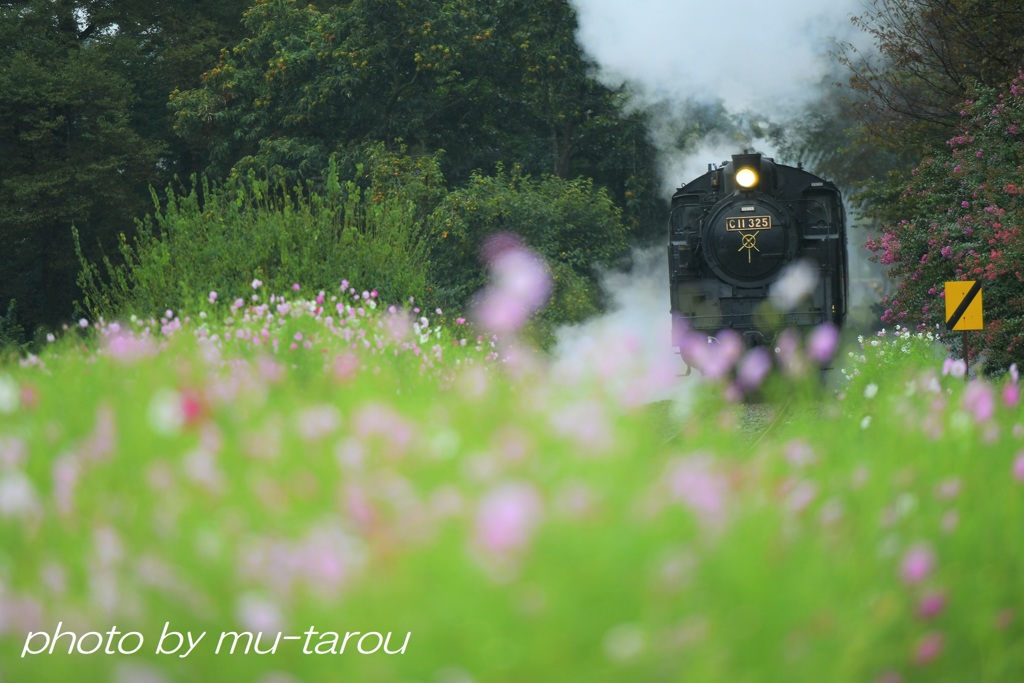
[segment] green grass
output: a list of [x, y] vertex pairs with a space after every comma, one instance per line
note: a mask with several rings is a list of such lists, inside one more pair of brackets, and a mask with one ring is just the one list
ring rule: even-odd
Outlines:
[[[137, 357], [118, 352], [111, 327], [65, 336], [37, 358], [0, 368], [0, 680], [167, 681], [518, 683], [525, 681], [1008, 681], [1024, 679], [1024, 552], [1024, 421], [1011, 379], [966, 382], [941, 373], [943, 364], [928, 353], [896, 352], [907, 339], [882, 338], [896, 360], [882, 365], [849, 357], [838, 394], [813, 380], [774, 375], [762, 391], [769, 406], [788, 405], [769, 430], [746, 428], [746, 408], [724, 400], [723, 387], [691, 377], [679, 381], [687, 401], [623, 402], [607, 374], [568, 381], [542, 353], [511, 354], [458, 324], [398, 324], [406, 315], [373, 308], [339, 315], [332, 302], [299, 304], [270, 320], [254, 305], [233, 313], [217, 303], [204, 319], [121, 323], [148, 338]], [[21, 656], [29, 632], [53, 633], [58, 621], [75, 632], [139, 631], [145, 642], [136, 654], [66, 654]], [[353, 637], [344, 655], [302, 653], [309, 628], [321, 631], [391, 632], [393, 650], [411, 633], [404, 654], [358, 654]], [[221, 631], [256, 630], [300, 636], [267, 655], [214, 653]], [[153, 654], [165, 623], [173, 630], [207, 633], [188, 658]], [[913, 577], [904, 566], [920, 548], [929, 559]], [[921, 601], [943, 602], [936, 614], [919, 615]]]

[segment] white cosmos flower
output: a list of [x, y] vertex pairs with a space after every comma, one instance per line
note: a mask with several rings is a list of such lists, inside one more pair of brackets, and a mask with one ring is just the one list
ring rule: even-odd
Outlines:
[[776, 281], [770, 288], [769, 295], [774, 306], [783, 311], [792, 311], [804, 299], [809, 296], [818, 284], [819, 278], [817, 270], [806, 261], [800, 260], [787, 267]]
[[20, 388], [17, 382], [9, 376], [5, 374], [0, 376], [0, 413], [10, 414], [16, 411], [20, 405]]

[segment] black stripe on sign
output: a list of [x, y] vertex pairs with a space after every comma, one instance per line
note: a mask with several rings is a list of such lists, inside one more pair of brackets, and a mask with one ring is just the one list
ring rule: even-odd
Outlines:
[[960, 320], [981, 289], [981, 284], [979, 280], [976, 280], [963, 299], [947, 321], [947, 330], [953, 330]]

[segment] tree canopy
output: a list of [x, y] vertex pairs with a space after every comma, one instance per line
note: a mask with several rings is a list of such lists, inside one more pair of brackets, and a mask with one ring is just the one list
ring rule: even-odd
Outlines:
[[917, 151], [943, 142], [958, 124], [959, 105], [970, 96], [973, 87], [980, 85], [993, 87], [1007, 82], [1024, 62], [1024, 6], [1014, 0], [871, 0], [869, 10], [853, 20], [856, 26], [873, 38], [877, 54], [861, 54], [848, 45], [840, 57], [852, 72], [850, 85], [867, 96], [856, 103], [856, 113], [870, 140], [896, 149]]
[[72, 317], [77, 263], [71, 237], [72, 224], [78, 227], [88, 254], [98, 255], [100, 245], [111, 247], [119, 232], [131, 229], [134, 219], [148, 210], [148, 186], [165, 182], [173, 171], [190, 169], [190, 162], [172, 133], [166, 103], [170, 88], [196, 82], [210, 48], [238, 33], [231, 13], [241, 11], [239, 0], [215, 4], [172, 0], [110, 2], [103, 0], [31, 0], [19, 3], [0, 3], [0, 146], [0, 273], [0, 301], [16, 300], [21, 323], [28, 332], [40, 325], [52, 327]]

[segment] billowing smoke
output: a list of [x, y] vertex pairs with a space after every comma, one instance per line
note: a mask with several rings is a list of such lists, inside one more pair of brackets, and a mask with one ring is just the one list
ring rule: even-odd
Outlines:
[[[647, 109], [653, 120], [652, 138], [663, 152], [661, 171], [665, 193], [707, 171], [707, 163], [717, 163], [748, 146], [778, 159], [775, 148], [759, 133], [771, 125], [783, 126], [800, 116], [806, 106], [820, 98], [822, 90], [843, 77], [829, 51], [841, 41], [869, 50], [868, 39], [851, 24], [851, 16], [865, 12], [865, 0], [832, 0], [828, 2], [765, 2], [761, 0], [732, 0], [728, 2], [697, 2], [693, 0], [635, 0], [629, 4], [615, 0], [571, 0], [578, 13], [578, 41], [599, 66], [598, 77], [613, 88], [627, 83], [639, 106]], [[675, 130], [693, 107], [722, 105], [724, 114], [746, 124], [727, 132], [717, 131], [681, 146]]]
[[626, 403], [635, 404], [676, 397], [686, 388], [680, 386], [676, 378], [686, 367], [671, 346], [671, 328], [667, 255], [664, 247], [653, 247], [633, 252], [633, 269], [629, 272], [604, 272], [601, 285], [611, 301], [606, 314], [577, 325], [563, 327], [557, 331], [553, 372], [558, 377], [574, 383], [585, 377], [598, 377], [603, 386]]
[[754, 110], [772, 119], [787, 115], [815, 98], [818, 85], [833, 68], [827, 54], [834, 40], [862, 40], [852, 26], [849, 17], [864, 10], [864, 0], [831, 0], [827, 2], [765, 2], [761, 0], [732, 0], [728, 2], [699, 2], [692, 0], [635, 0], [627, 4], [616, 0], [571, 0], [578, 13], [580, 43], [597, 62], [606, 81], [615, 85], [625, 80], [638, 84], [653, 98], [680, 101], [723, 101], [730, 110]]

